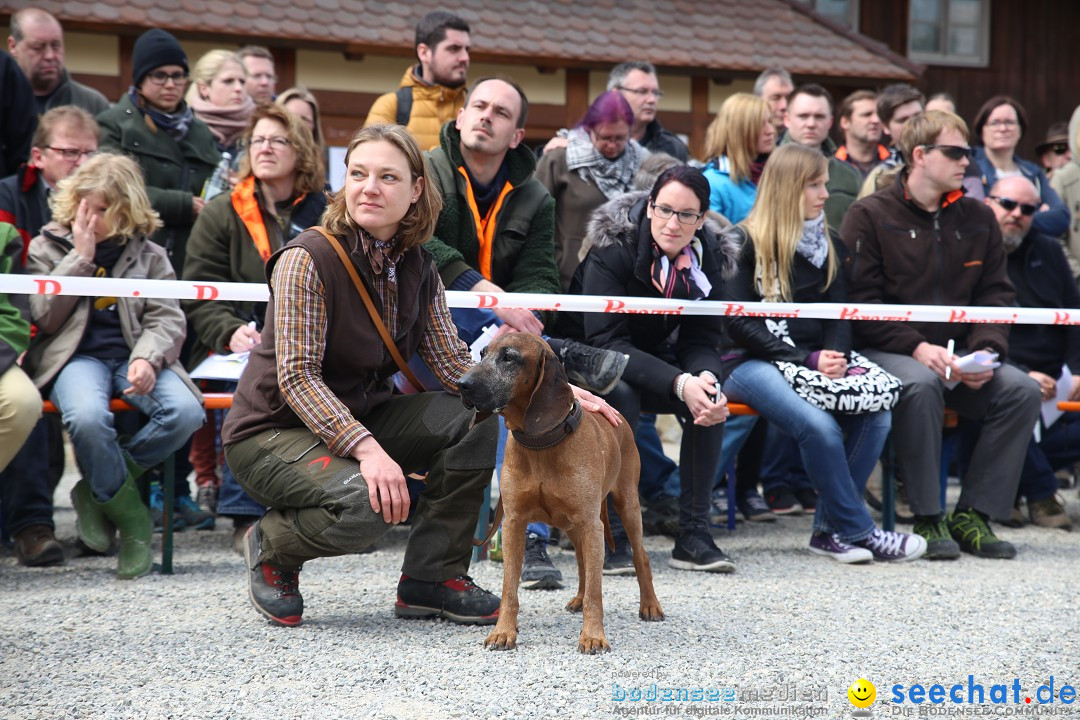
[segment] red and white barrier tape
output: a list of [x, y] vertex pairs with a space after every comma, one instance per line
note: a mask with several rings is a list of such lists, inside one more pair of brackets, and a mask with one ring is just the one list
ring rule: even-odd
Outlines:
[[[1061, 309], [831, 303], [812, 304], [667, 300], [633, 297], [582, 296], [529, 293], [503, 293], [499, 294], [447, 291], [449, 306], [460, 308], [500, 308], [622, 313], [780, 317], [797, 318], [939, 322], [952, 323], [1033, 324], [1080, 325], [1080, 309]], [[0, 275], [0, 293], [18, 294], [137, 297], [265, 302], [269, 295], [267, 285], [260, 283], [226, 283], [57, 276], [8, 275]]]

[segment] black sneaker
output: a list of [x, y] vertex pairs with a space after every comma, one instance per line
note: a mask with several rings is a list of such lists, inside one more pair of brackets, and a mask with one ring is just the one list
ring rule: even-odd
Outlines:
[[815, 513], [817, 502], [817, 494], [812, 488], [797, 488], [794, 493], [803, 509], [807, 513]]
[[648, 535], [662, 535], [674, 538], [678, 536], [678, 497], [667, 495], [663, 495], [642, 505], [642, 518], [643, 534]]
[[253, 523], [248, 529], [244, 539], [244, 554], [249, 576], [249, 598], [257, 611], [274, 623], [285, 626], [298, 626], [301, 622], [303, 611], [303, 599], [299, 591], [298, 582], [299, 569], [293, 570], [285, 570], [258, 561], [261, 544], [261, 536], [257, 523]]
[[442, 582], [432, 582], [416, 580], [403, 574], [399, 581], [395, 606], [395, 615], [400, 618], [443, 618], [462, 624], [492, 625], [497, 622], [499, 615], [500, 597], [477, 586], [469, 576], [461, 576]]
[[736, 505], [738, 509], [747, 521], [754, 522], [776, 522], [777, 516], [770, 510], [769, 506], [762, 497], [756, 490], [749, 490], [736, 497]]
[[572, 340], [564, 340], [559, 354], [570, 382], [581, 386], [601, 395], [609, 393], [619, 381], [628, 361], [628, 356], [619, 352], [592, 347]]
[[978, 557], [998, 559], [1013, 559], [1017, 553], [1016, 548], [1012, 544], [1000, 539], [994, 535], [987, 522], [978, 512], [969, 509], [964, 511], [955, 511], [948, 516], [946, 523], [952, 536], [959, 545], [960, 549]]
[[[149, 497], [149, 507], [151, 515], [154, 533], [162, 533], [164, 529], [164, 498], [162, 489], [159, 483], [154, 482], [150, 484]], [[186, 525], [184, 518], [178, 511], [174, 503], [172, 518], [173, 518], [173, 532], [179, 532], [185, 529]]]
[[926, 540], [927, 548], [924, 557], [930, 560], [955, 559], [960, 556], [960, 547], [952, 537], [949, 529], [944, 519], [920, 516], [915, 518], [913, 532]]
[[185, 527], [191, 527], [197, 530], [210, 530], [214, 529], [216, 517], [198, 506], [192, 498], [185, 496], [176, 500], [175, 505], [175, 517], [183, 522]]
[[624, 537], [616, 539], [616, 544], [614, 552], [605, 544], [605, 559], [601, 574], [613, 576], [624, 575], [632, 576], [636, 574], [628, 539]]
[[563, 587], [561, 572], [553, 566], [547, 554], [547, 548], [548, 540], [534, 533], [527, 533], [521, 577], [521, 587], [528, 589], [558, 589]]
[[725, 573], [735, 572], [735, 563], [721, 550], [716, 546], [710, 534], [706, 531], [695, 531], [681, 535], [677, 539], [669, 562], [669, 566], [676, 569]]
[[791, 489], [785, 485], [772, 490], [766, 491], [764, 497], [772, 513], [776, 515], [801, 515], [804, 509]]

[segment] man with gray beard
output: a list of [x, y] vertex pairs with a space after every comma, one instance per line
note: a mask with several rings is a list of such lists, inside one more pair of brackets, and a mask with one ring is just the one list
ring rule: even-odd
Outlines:
[[[1080, 295], [1059, 241], [1032, 229], [1032, 217], [1041, 204], [1040, 194], [1028, 179], [1017, 175], [996, 182], [985, 201], [995, 214], [1007, 254], [1007, 273], [1016, 290], [1016, 304], [1021, 307], [1056, 308], [1080, 308]], [[1041, 428], [1041, 443], [1032, 439], [1028, 446], [1019, 485], [1017, 503], [1021, 497], [1026, 499], [1030, 521], [1037, 526], [1069, 530], [1072, 524], [1061, 500], [1056, 497], [1058, 485], [1054, 471], [1080, 460], [1080, 417], [1067, 413], [1047, 428]], [[1011, 328], [1008, 360], [1038, 382], [1045, 401], [1057, 397], [1057, 383], [1063, 381], [1063, 365], [1071, 372], [1068, 400], [1080, 400], [1080, 326], [1056, 325], [1016, 325]], [[1007, 524], [1022, 525], [1025, 519], [1017, 506]]]

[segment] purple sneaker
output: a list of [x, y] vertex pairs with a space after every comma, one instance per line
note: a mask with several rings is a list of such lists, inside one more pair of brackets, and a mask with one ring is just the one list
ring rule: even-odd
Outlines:
[[894, 532], [876, 529], [870, 536], [855, 544], [872, 552], [875, 560], [883, 561], [904, 562], [917, 559], [925, 553], [927, 548], [926, 540], [919, 535]]
[[837, 535], [820, 532], [814, 532], [809, 544], [809, 550], [811, 554], [831, 558], [843, 564], [866, 563], [871, 562], [874, 558], [874, 553], [867, 549], [842, 542]]

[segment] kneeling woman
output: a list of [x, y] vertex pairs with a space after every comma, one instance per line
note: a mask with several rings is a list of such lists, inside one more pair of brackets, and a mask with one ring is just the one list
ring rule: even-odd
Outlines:
[[[34, 381], [60, 410], [85, 476], [72, 491], [79, 537], [87, 546], [102, 553], [110, 547], [113, 525], [120, 532], [119, 577], [134, 578], [151, 570], [151, 516], [133, 481], [146, 469], [160, 463], [182, 446], [204, 420], [201, 397], [178, 361], [187, 323], [176, 299], [31, 295], [31, 313], [38, 330], [25, 361]], [[75, 173], [61, 181], [49, 200], [53, 219], [31, 243], [26, 268], [32, 274], [85, 277], [177, 279], [163, 248], [147, 239], [162, 223], [150, 205], [138, 166], [126, 156], [101, 154], [85, 162]], [[119, 396], [150, 419], [131, 439], [118, 439], [109, 407], [110, 399]]]
[[[889, 410], [859, 414], [834, 414], [811, 405], [793, 390], [775, 362], [782, 361], [815, 370], [833, 380], [846, 376], [852, 336], [850, 321], [740, 317], [731, 319], [728, 332], [737, 347], [725, 357], [726, 389], [732, 401], [746, 403], [796, 442], [806, 471], [818, 494], [810, 551], [845, 563], [913, 560], [925, 553], [926, 543], [921, 537], [877, 529], [862, 498], [865, 486], [892, 424]], [[829, 233], [823, 209], [827, 197], [828, 165], [821, 153], [792, 143], [775, 151], [764, 169], [755, 204], [746, 220], [724, 233], [742, 244], [737, 277], [726, 286], [729, 300], [761, 302], [845, 302], [846, 294], [840, 269], [843, 243]]]
[[[635, 427], [641, 412], [677, 414], [684, 426], [680, 456], [679, 532], [669, 565], [679, 569], [732, 573], [735, 564], [715, 545], [708, 529], [711, 490], [720, 456], [724, 422], [729, 412], [720, 387], [722, 322], [717, 316], [683, 315], [585, 313], [584, 332], [589, 344], [629, 355], [621, 382], [605, 397]], [[722, 248], [714, 232], [705, 227], [710, 188], [700, 170], [678, 165], [660, 175], [648, 196], [637, 199], [631, 207], [620, 197], [599, 208], [589, 230], [595, 241], [582, 269], [582, 293], [589, 295], [671, 298], [683, 300], [720, 299], [724, 272], [734, 270], [734, 247]]]

